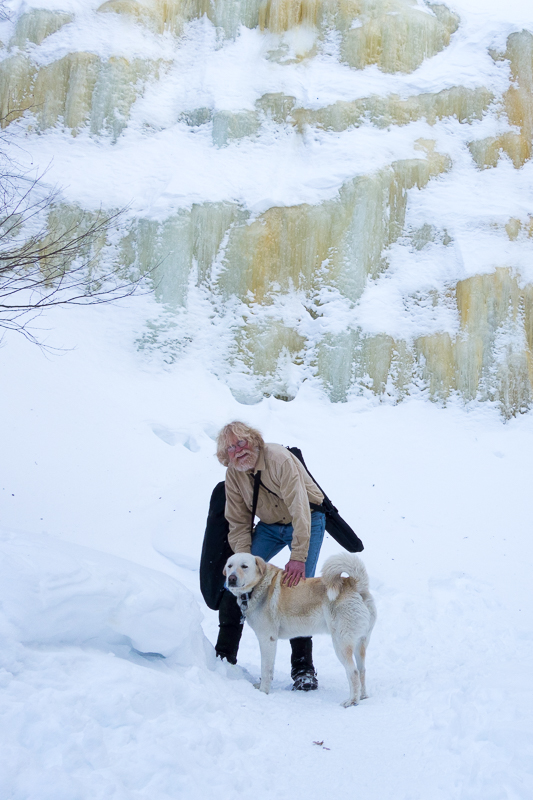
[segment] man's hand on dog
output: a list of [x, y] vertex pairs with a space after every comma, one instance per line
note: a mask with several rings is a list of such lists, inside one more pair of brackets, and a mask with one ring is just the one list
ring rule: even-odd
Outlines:
[[297, 586], [300, 580], [305, 580], [305, 562], [291, 560], [286, 564], [282, 582], [282, 584], [286, 584], [290, 587]]

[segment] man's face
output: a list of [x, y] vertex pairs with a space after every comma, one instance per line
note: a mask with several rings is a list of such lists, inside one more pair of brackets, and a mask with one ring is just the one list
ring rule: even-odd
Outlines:
[[257, 462], [259, 453], [257, 449], [251, 446], [246, 439], [240, 439], [233, 434], [230, 434], [227, 441], [229, 465], [239, 471], [246, 471], [254, 468]]

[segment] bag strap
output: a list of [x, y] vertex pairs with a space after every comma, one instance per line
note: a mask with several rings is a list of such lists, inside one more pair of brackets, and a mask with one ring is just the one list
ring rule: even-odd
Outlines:
[[250, 532], [253, 536], [254, 523], [256, 511], [258, 500], [259, 490], [261, 483], [261, 471], [259, 470], [254, 474], [253, 493], [253, 499], [251, 517], [251, 525]]
[[281, 499], [277, 494], [273, 492], [259, 479], [259, 482], [260, 486], [264, 488], [268, 493], [272, 495], [278, 499]]
[[[326, 514], [332, 510], [338, 513], [338, 509], [334, 506], [332, 502], [310, 472], [304, 460], [302, 452], [299, 448], [287, 446], [286, 448], [298, 459], [303, 466], [309, 476], [323, 495], [324, 498], [322, 506], [316, 506], [315, 510], [321, 510], [326, 513]], [[311, 507], [315, 506], [315, 504], [310, 503]]]
[[[252, 516], [251, 527], [251, 533], [253, 536], [253, 526], [258, 499], [259, 491], [260, 487], [262, 487], [270, 494], [278, 499], [281, 499], [278, 495], [268, 488], [261, 480], [261, 471], [254, 473], [253, 496]], [[311, 478], [324, 496], [324, 502], [320, 505], [310, 502], [310, 507], [312, 511], [317, 511], [325, 514], [330, 508], [334, 508], [332, 503], [329, 500], [321, 488], [311, 475], [308, 470], [302, 458], [296, 457], [302, 464]], [[291, 448], [287, 447], [287, 448], [291, 453]]]
[[[311, 502], [309, 504], [312, 511], [317, 511], [325, 514], [325, 508], [324, 503], [319, 505]], [[268, 493], [272, 495], [278, 499], [280, 499], [278, 495], [270, 490], [261, 480], [259, 480], [260, 486], [264, 488]], [[316, 483], [313, 478], [313, 480], [325, 497], [324, 493]], [[309, 477], [312, 477], [309, 472]], [[304, 467], [307, 469], [304, 463]]]

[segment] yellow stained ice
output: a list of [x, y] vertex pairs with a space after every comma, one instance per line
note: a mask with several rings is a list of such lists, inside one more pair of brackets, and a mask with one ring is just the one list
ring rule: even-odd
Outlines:
[[191, 19], [202, 15], [206, 10], [200, 10], [201, 3], [190, 0], [146, 0], [146, 2], [137, 2], [137, 0], [108, 0], [96, 9], [102, 13], [114, 13], [127, 16], [147, 27], [156, 33], [163, 33], [167, 31], [177, 35], [182, 33], [184, 23]]
[[[315, 372], [333, 401], [344, 401], [353, 393], [367, 392], [400, 400], [414, 384], [427, 387], [430, 398], [444, 403], [455, 393], [466, 399], [494, 400], [506, 417], [527, 409], [533, 400], [533, 284], [523, 284], [515, 270], [503, 266], [488, 274], [475, 275], [439, 292], [419, 293], [410, 300], [411, 307], [444, 303], [456, 309], [456, 330], [438, 332], [411, 340], [396, 339], [385, 333], [370, 335], [357, 328], [321, 335], [316, 342], [309, 341], [300, 323], [308, 316], [318, 321], [322, 306], [313, 299], [322, 288], [335, 289], [355, 302], [364, 290], [368, 276], [379, 277], [387, 267], [382, 251], [403, 232], [407, 189], [421, 187], [448, 166], [448, 159], [436, 152], [432, 142], [418, 143], [426, 157], [393, 163], [391, 168], [344, 184], [336, 199], [320, 204], [271, 209], [251, 222], [249, 212], [234, 203], [202, 203], [181, 211], [163, 223], [139, 219], [119, 245], [120, 262], [126, 271], [151, 269], [158, 299], [169, 307], [186, 309], [191, 282], [228, 302], [236, 295], [249, 309], [244, 324], [234, 329], [228, 364], [231, 390], [244, 402], [255, 402], [265, 393], [289, 400], [298, 389], [297, 371], [305, 364]], [[64, 205], [55, 211], [49, 226], [58, 231], [71, 224], [87, 226], [92, 218]], [[532, 218], [510, 218], [501, 231], [513, 241], [533, 235]], [[298, 325], [285, 321], [277, 303], [295, 291], [303, 304]], [[438, 239], [445, 245], [450, 238], [426, 225], [411, 235], [414, 248], [423, 248]], [[107, 242], [103, 236], [91, 253], [96, 263]], [[178, 354], [181, 347], [179, 329], [172, 346]], [[255, 378], [252, 384], [241, 381], [245, 375]], [[157, 331], [151, 337], [157, 347]], [[191, 335], [181, 334], [184, 343]]]
[[451, 164], [447, 157], [434, 151], [433, 142], [420, 142], [419, 147], [427, 152], [427, 157], [399, 161], [376, 173], [355, 178], [342, 187], [337, 198], [317, 205], [302, 205], [270, 209], [249, 224], [240, 226], [231, 231], [225, 255], [226, 263], [232, 266], [223, 274], [224, 290], [245, 299], [251, 291], [256, 302], [267, 302], [271, 291], [287, 291], [292, 288], [310, 292], [319, 280], [341, 290], [346, 297], [356, 300], [360, 297], [369, 275], [375, 277], [384, 267], [381, 251], [401, 234], [404, 222], [408, 189], [424, 187], [430, 179], [446, 170]]
[[281, 399], [290, 400], [294, 396], [286, 373], [293, 367], [297, 367], [303, 363], [306, 339], [296, 331], [277, 319], [263, 321], [250, 321], [244, 328], [237, 332], [235, 339], [235, 352], [230, 361], [230, 365], [260, 377], [255, 389], [256, 397], [251, 399], [260, 399], [261, 394], [274, 395]]
[[274, 33], [281, 33], [299, 25], [316, 26], [319, 20], [319, 16], [323, 6], [328, 4], [317, 0], [266, 0], [259, 5], [259, 25], [262, 30], [267, 29]]
[[516, 127], [520, 132], [507, 132], [499, 136], [474, 141], [470, 143], [469, 147], [478, 168], [495, 167], [502, 153], [506, 153], [516, 168], [520, 168], [531, 158], [533, 139], [533, 34], [526, 30], [508, 36], [506, 52], [501, 56], [493, 56], [497, 58], [509, 59], [512, 83], [508, 90], [504, 95], [502, 110], [511, 125]]
[[35, 68], [32, 62], [25, 56], [20, 53], [9, 57], [0, 62], [0, 120], [3, 128], [7, 127], [13, 121], [21, 116], [25, 110], [34, 105], [32, 90], [35, 73]]
[[[97, 9], [103, 13], [115, 13], [128, 16], [160, 33], [167, 30], [179, 35], [185, 22], [205, 15], [228, 36], [236, 36], [240, 25], [280, 35], [292, 32], [291, 44], [303, 55], [309, 56], [315, 53], [316, 38], [321, 38], [332, 30], [338, 30], [341, 36], [341, 55], [344, 62], [359, 70], [373, 63], [386, 72], [410, 72], [417, 68], [425, 58], [431, 57], [446, 47], [459, 22], [457, 15], [441, 4], [420, 4], [414, 0], [147, 0], [108, 0]], [[282, 48], [279, 54], [272, 53], [274, 60], [285, 60]]]
[[319, 284], [335, 286], [353, 301], [359, 299], [369, 275], [377, 276], [385, 267], [381, 251], [401, 234], [404, 222], [408, 190], [414, 187], [423, 188], [431, 178], [444, 172], [450, 165], [449, 158], [435, 151], [433, 142], [424, 140], [417, 143], [422, 157], [399, 161], [376, 173], [355, 178], [344, 185], [335, 199], [318, 204], [271, 208], [251, 221], [249, 212], [234, 203], [214, 203], [194, 204], [191, 210], [182, 210], [162, 223], [140, 220], [121, 244], [120, 263], [135, 264], [141, 271], [151, 264], [157, 264], [157, 293], [163, 302], [182, 306], [186, 301], [186, 288], [194, 265], [200, 282], [209, 279], [214, 261], [220, 263], [220, 273], [214, 278], [216, 291], [226, 298], [235, 295], [246, 302], [269, 303], [274, 295], [296, 289], [311, 293]]
[[445, 401], [455, 392], [467, 401], [476, 399], [496, 401], [505, 417], [527, 410], [533, 400], [533, 285], [523, 286], [511, 268], [499, 268], [493, 273], [474, 276], [458, 283], [453, 291], [459, 323], [456, 333], [442, 332], [420, 337], [413, 342], [397, 340], [382, 334], [366, 336], [357, 331], [325, 336], [318, 347], [317, 367], [326, 388], [335, 400], [345, 400], [354, 386], [382, 395], [391, 387], [399, 398], [413, 380], [419, 379], [427, 386], [431, 399]]
[[375, 63], [384, 72], [410, 72], [417, 68], [425, 58], [433, 56], [448, 45], [452, 34], [457, 30], [459, 19], [446, 6], [439, 4], [420, 5], [414, 0], [266, 0], [259, 5], [259, 27], [273, 33], [281, 34], [297, 27], [316, 30], [322, 34], [331, 29], [337, 29], [341, 35], [341, 59], [358, 70]]
[[461, 321], [461, 333], [456, 342], [456, 371], [457, 389], [467, 400], [481, 394], [482, 399], [498, 399], [507, 415], [525, 409], [532, 400], [533, 365], [531, 355], [531, 333], [532, 295], [530, 286], [524, 290], [511, 270], [506, 268], [499, 268], [493, 274], [475, 276], [457, 284], [457, 303]]
[[469, 89], [458, 86], [438, 92], [416, 95], [406, 99], [402, 99], [396, 95], [380, 96], [372, 96], [354, 101], [338, 101], [334, 104], [315, 110], [295, 107], [288, 112], [288, 117], [300, 127], [307, 124], [338, 132], [370, 122], [382, 129], [394, 125], [406, 125], [423, 117], [431, 125], [446, 117], [454, 117], [464, 124], [481, 118], [494, 98], [493, 94], [485, 88]]
[[0, 102], [4, 127], [28, 110], [34, 115], [39, 132], [60, 123], [75, 133], [88, 124], [92, 133], [109, 132], [115, 140], [127, 124], [130, 108], [138, 96], [140, 83], [158, 75], [161, 63], [137, 59], [130, 62], [123, 58], [111, 57], [105, 60], [92, 53], [75, 52], [40, 68], [26, 56], [18, 54], [0, 62]]
[[390, 394], [397, 402], [409, 394], [415, 372], [415, 356], [412, 345], [402, 340], [396, 340], [387, 334], [363, 335], [359, 329], [335, 334], [326, 334], [319, 343], [316, 349], [316, 368], [326, 390], [333, 401], [344, 403], [351, 393], [356, 394], [367, 392], [380, 396]]
[[[280, 34], [296, 28], [324, 32], [337, 27], [343, 38], [343, 58], [352, 66], [359, 68], [375, 63], [385, 71], [410, 71], [446, 45], [457, 24], [456, 17], [442, 5], [420, 6], [413, 0], [267, 0], [216, 0], [212, 3], [205, 0], [109, 0], [99, 7], [98, 12], [125, 15], [159, 33], [167, 30], [180, 35], [185, 21], [207, 14], [213, 22], [235, 35], [241, 23]], [[130, 109], [147, 79], [156, 76], [161, 63], [115, 57], [100, 59], [93, 53], [73, 52], [42, 68], [28, 56], [17, 52], [0, 63], [0, 102], [4, 127], [29, 109], [35, 114], [39, 131], [61, 122], [75, 132], [88, 123], [92, 133], [109, 131], [115, 139], [127, 123]], [[308, 123], [340, 131], [369, 117], [376, 125], [403, 124], [423, 116], [432, 123], [446, 115], [455, 115], [459, 120], [478, 118], [491, 100], [487, 90], [468, 90], [455, 87], [435, 95], [423, 95], [405, 100], [392, 96], [338, 104], [314, 111], [295, 109], [289, 121], [298, 127]], [[74, 19], [71, 14], [34, 8], [19, 18], [10, 46], [24, 50], [30, 44], [38, 44]], [[253, 134], [261, 124], [259, 118], [249, 111], [233, 113], [221, 110], [213, 120], [214, 143], [222, 147], [230, 140]], [[313, 48], [317, 37], [310, 37]]]
[[211, 273], [214, 262], [221, 259], [229, 232], [236, 226], [245, 224], [249, 214], [235, 203], [205, 203], [194, 204], [190, 210], [183, 210], [161, 223], [142, 219], [132, 225], [129, 233], [120, 243], [119, 262], [142, 272], [152, 269], [156, 294], [160, 301], [173, 307], [185, 306], [187, 301], [187, 290], [192, 270], [196, 269], [198, 285], [212, 283]]
[[336, 27], [342, 31], [341, 55], [350, 66], [360, 69], [375, 63], [383, 72], [410, 72], [416, 69], [424, 59], [434, 55], [449, 45], [451, 35], [458, 29], [459, 17], [442, 4], [419, 5], [415, 0], [355, 0], [349, 2], [332, 0], [329, 4]]
[[[271, 120], [278, 124], [288, 124], [303, 132], [307, 126], [338, 132], [370, 122], [378, 128], [387, 128], [393, 125], [402, 126], [423, 118], [431, 125], [446, 117], [452, 117], [463, 123], [469, 123], [482, 118], [494, 99], [493, 93], [483, 87], [472, 89], [456, 86], [437, 93], [426, 93], [403, 99], [396, 95], [374, 95], [354, 101], [341, 101], [315, 110], [297, 106], [295, 97], [277, 93], [264, 94], [255, 104], [256, 110], [239, 112], [217, 111], [214, 115], [210, 114], [203, 121], [213, 120], [213, 143], [219, 147], [227, 145], [230, 141], [257, 134], [264, 120]], [[187, 121], [191, 124], [199, 124], [197, 116], [189, 114]]]
[[13, 37], [9, 42], [9, 46], [23, 48], [29, 43], [39, 45], [47, 37], [54, 33], [73, 20], [73, 15], [67, 13], [42, 9], [34, 9], [24, 14], [18, 19]]
[[[411, 230], [405, 222], [411, 192], [422, 198], [427, 186], [454, 166], [440, 140], [416, 140], [413, 157], [397, 159], [382, 168], [349, 176], [333, 198], [315, 203], [273, 207], [255, 216], [240, 202], [198, 202], [174, 212], [164, 221], [140, 218], [122, 222], [111, 243], [103, 233], [83, 255], [90, 256], [95, 272], [113, 256], [118, 271], [150, 274], [157, 299], [173, 314], [169, 361], [181, 356], [198, 332], [184, 323], [192, 296], [213, 304], [213, 318], [240, 309], [223, 331], [228, 343], [224, 362], [216, 366], [240, 401], [253, 403], [266, 393], [291, 400], [303, 375], [315, 374], [334, 402], [362, 393], [399, 401], [415, 387], [442, 404], [454, 396], [495, 402], [507, 418], [533, 405], [533, 284], [526, 282], [523, 254], [533, 241], [533, 214], [516, 210], [488, 221], [489, 231], [520, 259], [488, 264], [484, 273], [401, 297], [406, 314], [446, 321], [446, 327], [412, 328], [432, 332], [407, 338], [390, 335], [383, 311], [383, 330], [370, 334], [357, 325], [357, 310], [366, 290], [388, 279], [390, 248], [409, 247], [414, 259], [450, 245], [454, 236], [432, 219]], [[411, 72], [447, 46], [460, 21], [446, 5], [404, 0], [107, 0], [97, 12], [125, 16], [155, 33], [181, 37], [186, 22], [206, 15], [218, 28], [219, 41], [237, 36], [241, 25], [264, 31], [265, 56], [282, 75], [284, 66], [319, 55], [328, 42], [335, 41], [341, 62], [356, 70], [375, 64], [382, 72]], [[502, 134], [470, 142], [469, 149], [478, 168], [495, 166], [504, 152], [518, 169], [531, 158], [533, 135], [533, 33], [523, 30], [509, 35], [505, 52], [492, 57], [509, 62], [510, 86], [501, 96], [487, 87], [458, 86], [406, 96], [387, 94], [340, 100], [315, 108], [282, 91], [263, 94], [253, 106], [225, 109], [219, 105], [177, 110], [176, 121], [196, 129], [209, 123], [213, 144], [220, 149], [248, 136], [247, 149], [273, 124], [295, 128], [277, 131], [305, 147], [306, 136], [326, 139], [363, 124], [386, 130], [424, 120], [433, 127], [446, 117], [474, 127], [488, 115], [512, 126]], [[111, 147], [127, 125], [133, 103], [167, 66], [161, 61], [98, 56], [95, 52], [70, 52], [51, 63], [34, 56], [41, 43], [76, 19], [73, 14], [33, 8], [20, 16], [0, 64], [0, 114], [4, 126], [26, 113], [29, 136], [57, 126], [109, 137]], [[50, 236], [73, 226], [83, 232], [95, 217], [78, 207], [62, 204], [51, 210], [48, 220]], [[163, 326], [153, 325], [138, 346], [158, 348]], [[330, 297], [340, 302], [347, 319], [332, 325]], [[411, 142], [424, 126], [417, 124]]]

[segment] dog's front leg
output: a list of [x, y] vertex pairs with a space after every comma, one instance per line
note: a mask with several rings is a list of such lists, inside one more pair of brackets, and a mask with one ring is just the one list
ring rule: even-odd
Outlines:
[[274, 667], [277, 645], [277, 636], [271, 632], [259, 638], [261, 657], [261, 679], [259, 687], [260, 691], [269, 694], [274, 672]]

